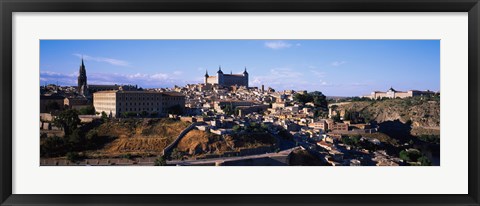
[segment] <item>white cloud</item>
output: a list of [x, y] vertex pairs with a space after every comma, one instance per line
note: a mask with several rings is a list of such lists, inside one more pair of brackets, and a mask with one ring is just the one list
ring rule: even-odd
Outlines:
[[341, 84], [331, 82], [324, 80], [326, 73], [316, 70], [310, 70], [306, 72], [297, 71], [297, 70], [289, 68], [275, 68], [270, 70], [267, 74], [263, 75], [252, 75], [253, 77], [250, 81], [250, 85], [259, 87], [263, 84], [267, 87], [271, 87], [278, 91], [293, 89], [294, 90], [321, 91], [323, 92], [329, 90], [326, 88], [330, 88], [342, 86]]
[[325, 76], [325, 72], [323, 72], [315, 70], [310, 70], [316, 77], [320, 78], [324, 78]]
[[346, 61], [335, 61], [331, 63], [331, 66], [337, 67], [346, 63]]
[[77, 54], [73, 54], [73, 55], [78, 57], [81, 58], [83, 57], [84, 60], [89, 61], [104, 62], [112, 65], [119, 66], [127, 67], [130, 66], [129, 62], [122, 60], [111, 58], [99, 57], [95, 57], [87, 55]]
[[271, 41], [269, 42], [265, 42], [264, 45], [268, 48], [276, 50], [281, 49], [288, 48], [292, 46], [292, 45], [286, 42], [282, 41]]
[[251, 81], [252, 85], [256, 85], [259, 86], [263, 84], [266, 85], [270, 86], [274, 88], [278, 87], [282, 87], [289, 84], [294, 83], [305, 82], [303, 75], [305, 74], [301, 73], [289, 68], [273, 68], [275, 69], [270, 69], [269, 73], [263, 76], [259, 75], [256, 75]]
[[[129, 74], [109, 73], [87, 73], [88, 80], [88, 84], [117, 84], [121, 85], [130, 84], [136, 84], [140, 85], [144, 87], [168, 87], [174, 85], [182, 85], [186, 82], [192, 83], [193, 81], [187, 79], [183, 79], [179, 72], [174, 72], [170, 73], [156, 73], [152, 74], [140, 73]], [[76, 85], [77, 81], [78, 73], [66, 74], [59, 73], [50, 71], [41, 71], [40, 76], [41, 84], [48, 83], [56, 83], [57, 81], [61, 85]], [[202, 82], [200, 81], [194, 81], [196, 82]]]
[[74, 77], [78, 76], [78, 72], [74, 72], [69, 74], [65, 74], [56, 72], [48, 71], [40, 71], [40, 75], [42, 76], [43, 75], [51, 76], [66, 77]]
[[167, 74], [161, 73], [158, 73], [154, 74], [150, 76], [149, 75], [147, 80], [151, 80], [155, 81], [160, 80], [166, 80], [170, 79], [170, 76]]
[[177, 75], [178, 76], [183, 74], [183, 72], [181, 71], [175, 71], [174, 70], [173, 75]]

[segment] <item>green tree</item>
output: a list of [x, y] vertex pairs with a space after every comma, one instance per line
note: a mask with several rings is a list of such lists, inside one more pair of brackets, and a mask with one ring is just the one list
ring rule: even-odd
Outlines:
[[86, 141], [85, 140], [85, 136], [81, 135], [80, 130], [81, 129], [76, 129], [69, 135], [68, 136], [67, 141], [70, 148], [75, 149], [83, 149], [85, 145]]
[[172, 159], [182, 159], [183, 157], [183, 153], [176, 148], [175, 147], [172, 151], [172, 152], [170, 156]]
[[81, 159], [81, 157], [78, 153], [74, 152], [68, 152], [66, 155], [67, 159], [71, 162], [75, 162]]
[[419, 158], [418, 157], [418, 162], [420, 162], [422, 166], [431, 166], [432, 164], [431, 162], [427, 157], [423, 156]]
[[134, 117], [138, 115], [134, 112], [125, 112], [121, 114], [123, 115], [122, 116], [125, 118]]
[[406, 150], [402, 150], [399, 154], [399, 157], [406, 162], [410, 162], [411, 160], [409, 156], [407, 151]]
[[328, 101], [327, 103], [326, 97], [322, 92], [318, 91], [314, 91], [314, 92], [309, 93], [313, 102], [316, 107], [319, 107], [323, 109], [327, 109]]
[[92, 106], [86, 106], [88, 107], [84, 107], [79, 110], [79, 114], [82, 115], [95, 115], [95, 108]]
[[101, 117], [103, 122], [107, 122], [108, 120], [109, 119], [107, 114], [103, 111], [102, 110]]
[[60, 156], [64, 154], [67, 149], [65, 142], [63, 138], [56, 136], [52, 136], [54, 137], [46, 137], [44, 141], [43, 140], [40, 146], [40, 153], [42, 157], [51, 157]]
[[222, 107], [221, 108], [226, 115], [233, 115], [235, 111], [232, 105], [230, 104], [226, 104], [228, 105], [225, 105]]
[[332, 118], [334, 121], [335, 122], [340, 122], [340, 115], [338, 112], [336, 115], [332, 116]]
[[154, 111], [155, 112], [151, 112], [150, 115], [152, 117], [158, 117], [159, 113]]
[[62, 127], [65, 133], [65, 136], [68, 136], [77, 128], [81, 121], [80, 120], [78, 117], [78, 113], [77, 110], [74, 110], [70, 109], [68, 110], [62, 111], [54, 120], [55, 125]]
[[403, 160], [407, 162], [414, 162], [419, 161], [420, 157], [422, 157], [422, 155], [419, 150], [415, 149], [410, 149], [407, 151], [408, 150], [403, 150], [399, 153], [399, 157]]
[[169, 114], [179, 115], [183, 113], [182, 107], [179, 105], [175, 105], [170, 107], [167, 109], [167, 111]]
[[350, 111], [345, 111], [345, 113], [343, 119], [344, 120], [349, 121], [347, 120], [352, 120], [351, 117], [352, 116]]
[[143, 117], [147, 117], [148, 116], [148, 112], [146, 111], [141, 111], [140, 115]]
[[166, 158], [165, 160], [164, 156], [160, 156], [156, 158], [154, 162], [154, 166], [165, 166], [167, 165]]
[[236, 133], [240, 132], [241, 131], [241, 127], [238, 125], [236, 125], [232, 127], [232, 130]]
[[297, 102], [304, 103], [310, 102], [313, 101], [313, 97], [308, 94], [295, 93], [293, 96], [293, 100]]

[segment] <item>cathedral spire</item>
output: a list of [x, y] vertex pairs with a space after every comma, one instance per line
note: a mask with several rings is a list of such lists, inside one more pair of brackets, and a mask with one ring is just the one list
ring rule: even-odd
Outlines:
[[82, 57], [82, 62], [80, 68], [79, 67], [78, 84], [77, 91], [79, 95], [84, 96], [88, 95], [87, 92], [87, 78], [86, 71], [84, 63], [83, 56]]

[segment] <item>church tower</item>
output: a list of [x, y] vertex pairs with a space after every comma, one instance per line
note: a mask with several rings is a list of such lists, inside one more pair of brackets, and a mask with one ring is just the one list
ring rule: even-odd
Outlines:
[[86, 96], [88, 95], [87, 92], [88, 92], [87, 87], [87, 79], [85, 67], [83, 59], [83, 57], [82, 56], [82, 61], [81, 65], [79, 69], [78, 84], [77, 90], [78, 94], [82, 96]]
[[208, 79], [209, 77], [208, 72], [206, 69], [205, 78], [205, 84], [208, 84]]
[[249, 80], [248, 79], [249, 75], [247, 71], [246, 66], [245, 69], [243, 73], [244, 79], [244, 84], [248, 89], [248, 82]]

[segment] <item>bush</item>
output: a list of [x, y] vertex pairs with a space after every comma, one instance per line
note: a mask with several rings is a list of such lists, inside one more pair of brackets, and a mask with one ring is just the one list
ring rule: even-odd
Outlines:
[[124, 112], [123, 114], [122, 112], [122, 117], [127, 118], [132, 117], [136, 117], [137, 115], [137, 113], [133, 112]]
[[72, 162], [76, 162], [84, 157], [82, 157], [82, 156], [75, 152], [68, 152], [66, 156], [69, 161]]
[[120, 155], [120, 158], [128, 159], [132, 159], [134, 157], [132, 155], [128, 153], [129, 154], [124, 154]]
[[152, 117], [158, 117], [159, 113], [154, 111], [155, 112], [151, 112], [150, 115]]
[[150, 114], [146, 111], [141, 111], [140, 115], [142, 116], [140, 117], [146, 117]]
[[427, 157], [423, 156], [419, 158], [418, 161], [419, 162], [420, 162], [422, 166], [431, 166], [432, 164], [431, 162]]
[[183, 110], [182, 112], [182, 107], [179, 105], [174, 105], [167, 109], [168, 113], [171, 114], [178, 115], [182, 114]]
[[440, 137], [437, 135], [427, 135], [423, 134], [423, 135], [418, 136], [418, 139], [422, 140], [422, 141], [430, 143], [439, 144], [440, 142]]
[[176, 160], [181, 159], [183, 158], [183, 152], [180, 151], [176, 148], [175, 147], [172, 151], [172, 152], [170, 156], [172, 159], [178, 159]]
[[92, 106], [86, 106], [88, 107], [84, 107], [79, 110], [79, 114], [82, 115], [95, 115], [95, 108]]
[[415, 149], [411, 149], [409, 150], [403, 150], [399, 153], [399, 157], [403, 160], [407, 162], [416, 162], [422, 157], [421, 152]]
[[63, 128], [65, 133], [65, 136], [69, 136], [78, 126], [81, 122], [79, 118], [78, 119], [78, 114], [77, 110], [66, 110], [62, 112], [54, 119], [54, 124]]
[[54, 157], [63, 155], [67, 149], [67, 146], [63, 138], [56, 136], [52, 136], [54, 137], [47, 137], [42, 143], [40, 147], [41, 155], [43, 157]]
[[70, 148], [75, 149], [80, 149], [84, 148], [86, 142], [84, 136], [80, 134], [80, 130], [79, 129], [75, 129], [68, 137], [67, 142], [70, 147]]
[[160, 156], [156, 158], [154, 162], [154, 166], [165, 166], [167, 165], [166, 158], [165, 160], [164, 156]]
[[232, 130], [236, 133], [240, 132], [241, 131], [241, 127], [238, 125], [236, 125], [232, 127]]

